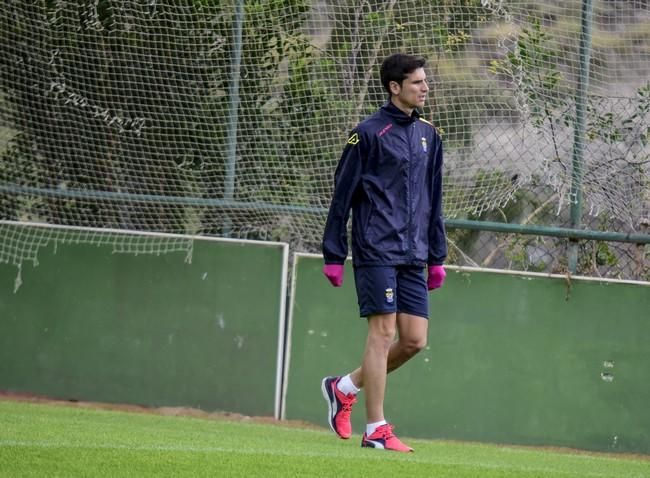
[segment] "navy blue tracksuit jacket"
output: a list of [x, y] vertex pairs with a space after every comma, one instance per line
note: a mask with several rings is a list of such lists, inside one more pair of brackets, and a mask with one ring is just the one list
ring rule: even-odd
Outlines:
[[441, 265], [446, 257], [447, 249], [442, 209], [442, 178], [443, 152], [441, 139], [432, 124], [420, 119], [416, 110], [410, 117], [389, 102], [372, 115], [364, 120], [352, 131], [336, 170], [334, 192], [325, 228], [322, 249], [326, 264], [343, 264], [348, 254], [347, 222], [352, 209], [352, 256], [354, 266], [391, 265]]

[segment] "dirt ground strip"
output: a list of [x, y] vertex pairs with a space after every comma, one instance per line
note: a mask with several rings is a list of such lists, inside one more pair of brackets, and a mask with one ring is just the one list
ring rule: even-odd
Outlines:
[[84, 401], [73, 399], [64, 400], [31, 394], [0, 390], [0, 401], [16, 401], [92, 409], [96, 409], [167, 416], [191, 417], [212, 420], [222, 420], [265, 424], [317, 430], [324, 430], [324, 428], [305, 421], [297, 420], [279, 420], [272, 417], [258, 416], [249, 416], [241, 414], [228, 412], [209, 412], [199, 409], [188, 407], [152, 407], [137, 405]]

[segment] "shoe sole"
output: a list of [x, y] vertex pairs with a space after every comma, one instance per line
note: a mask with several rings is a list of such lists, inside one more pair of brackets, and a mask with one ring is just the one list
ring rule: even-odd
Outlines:
[[361, 446], [363, 448], [368, 448], [388, 451], [400, 453], [413, 453], [414, 449], [410, 448], [410, 446], [408, 450], [399, 450], [391, 448], [387, 448], [384, 446], [380, 444], [376, 444], [371, 441], [362, 441]]
[[328, 423], [333, 432], [334, 432], [338, 435], [333, 423], [333, 411], [332, 398], [328, 389], [327, 384], [329, 377], [327, 377], [322, 380], [321, 385], [322, 394], [328, 405]]
[[364, 448], [382, 449], [386, 449], [385, 448], [384, 446], [380, 444], [376, 444], [372, 442], [368, 442], [364, 440], [363, 442], [362, 440], [361, 447]]

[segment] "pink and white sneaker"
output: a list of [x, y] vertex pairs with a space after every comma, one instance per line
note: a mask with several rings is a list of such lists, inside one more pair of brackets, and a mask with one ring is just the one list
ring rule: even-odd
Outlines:
[[389, 424], [385, 424], [376, 428], [376, 430], [368, 436], [365, 432], [362, 438], [361, 446], [365, 447], [389, 450], [401, 452], [413, 452], [414, 450], [403, 443], [393, 434], [393, 426]]
[[327, 402], [329, 411], [328, 418], [328, 422], [332, 430], [342, 439], [349, 439], [352, 433], [350, 417], [352, 406], [357, 400], [356, 395], [350, 393], [346, 395], [336, 387], [342, 377], [325, 377], [322, 381], [322, 390], [323, 396]]

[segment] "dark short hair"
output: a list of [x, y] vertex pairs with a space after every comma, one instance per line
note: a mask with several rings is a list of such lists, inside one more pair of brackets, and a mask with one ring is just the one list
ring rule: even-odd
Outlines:
[[400, 53], [389, 55], [383, 62], [380, 69], [380, 76], [382, 84], [388, 93], [390, 94], [390, 90], [389, 85], [391, 81], [394, 81], [401, 85], [404, 79], [412, 72], [419, 68], [423, 68], [426, 62], [426, 61], [423, 57]]

